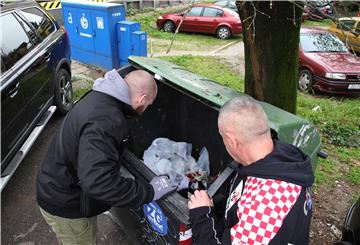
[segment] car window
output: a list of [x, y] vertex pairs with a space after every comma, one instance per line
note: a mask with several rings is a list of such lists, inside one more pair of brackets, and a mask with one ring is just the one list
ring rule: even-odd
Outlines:
[[214, 4], [225, 7], [226, 6], [227, 6], [228, 1], [227, 0], [225, 1], [218, 1], [214, 2]]
[[200, 16], [202, 11], [203, 7], [194, 7], [185, 15], [188, 16]]
[[338, 29], [343, 29], [344, 31], [348, 31], [352, 29], [354, 27], [355, 21], [356, 20], [342, 20], [337, 26]]
[[203, 14], [203, 16], [212, 17], [219, 17], [223, 15], [223, 11], [220, 10], [215, 8], [205, 8]]
[[24, 30], [24, 25], [22, 26], [18, 21], [13, 14], [7, 14], [0, 17], [1, 28], [3, 34], [1, 40], [1, 57], [3, 64], [4, 62], [4, 67], [5, 71], [9, 69], [19, 60], [25, 55], [34, 47], [31, 42]]
[[302, 49], [306, 52], [344, 52], [347, 50], [346, 47], [343, 42], [336, 37], [329, 33], [304, 33], [300, 35], [300, 42]]
[[54, 32], [55, 28], [54, 24], [51, 21], [42, 11], [37, 8], [33, 7], [35, 8], [29, 8], [19, 11], [37, 30], [39, 34], [42, 38], [45, 38], [53, 32]]

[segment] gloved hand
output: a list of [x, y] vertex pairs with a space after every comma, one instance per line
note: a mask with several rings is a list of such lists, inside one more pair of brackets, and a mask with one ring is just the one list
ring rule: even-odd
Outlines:
[[154, 190], [154, 196], [153, 200], [155, 201], [168, 195], [176, 191], [177, 189], [177, 185], [176, 185], [171, 181], [170, 180], [168, 176], [164, 175], [159, 175], [161, 176], [155, 176], [150, 182]]

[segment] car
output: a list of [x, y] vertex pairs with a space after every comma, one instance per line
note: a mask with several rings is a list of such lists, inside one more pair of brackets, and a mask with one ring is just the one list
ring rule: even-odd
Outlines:
[[338, 36], [346, 45], [349, 49], [350, 51], [354, 51], [358, 53], [360, 53], [360, 17], [345, 17], [343, 18], [339, 18], [339, 23], [335, 24], [335, 23], [330, 26], [328, 30]]
[[196, 4], [188, 11], [184, 13], [180, 13], [164, 14], [159, 16], [156, 23], [158, 28], [163, 30], [167, 32], [174, 32], [180, 23], [182, 18], [183, 21], [180, 27], [180, 31], [185, 32], [192, 32], [214, 34], [221, 39], [226, 39], [230, 37], [234, 34], [238, 34], [242, 33], [242, 27], [239, 15], [235, 12], [229, 9], [212, 4]]
[[237, 1], [235, 0], [218, 0], [212, 3], [216, 5], [217, 5], [233, 10], [233, 11], [238, 13], [238, 10], [235, 2]]
[[59, 27], [55, 20], [38, 4], [34, 1], [12, 1], [6, 2], [2, 1], [0, 5], [1, 11], [0, 20], [2, 24], [1, 55], [1, 174], [0, 186], [2, 191], [5, 186], [55, 111], [64, 115], [73, 105], [71, 75], [70, 44], [65, 30]]
[[313, 90], [315, 90], [331, 94], [360, 94], [360, 58], [349, 52], [343, 42], [336, 37], [336, 36], [324, 29], [315, 27], [306, 27], [301, 29], [300, 34], [299, 57], [299, 75], [298, 86], [300, 90], [307, 92]]

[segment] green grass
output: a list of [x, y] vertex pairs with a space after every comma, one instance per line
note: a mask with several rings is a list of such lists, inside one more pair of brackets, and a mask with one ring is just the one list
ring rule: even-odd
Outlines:
[[333, 21], [329, 19], [325, 19], [321, 21], [305, 20], [302, 24], [302, 26], [321, 26], [325, 27], [330, 26], [333, 22]]
[[229, 66], [217, 57], [182, 55], [184, 56], [162, 57], [160, 58], [167, 60], [180, 66], [182, 66], [195, 73], [200, 74], [220, 83], [221, 84], [232, 88], [238, 91], [242, 92], [244, 89], [244, 80], [240, 76], [233, 72]]
[[[344, 178], [357, 185], [360, 185], [360, 152], [359, 147], [353, 146], [338, 146], [328, 143], [332, 140], [340, 138], [345, 142], [355, 142], [359, 145], [360, 125], [359, 121], [360, 115], [360, 103], [358, 98], [331, 97], [320, 95], [316, 96], [299, 92], [297, 104], [297, 114], [302, 117], [310, 121], [318, 128], [322, 138], [323, 149], [328, 152], [329, 156], [327, 159], [319, 159], [319, 163], [315, 173], [316, 179], [316, 185], [326, 185], [330, 188], [334, 187], [335, 181]], [[218, 58], [186, 55], [187, 56], [167, 57], [162, 58], [185, 68], [236, 90], [242, 92], [244, 87], [244, 82], [243, 78], [234, 72], [228, 65]], [[325, 129], [330, 128], [332, 128], [331, 135], [325, 133]], [[344, 129], [351, 130], [351, 135], [344, 134]], [[320, 111], [315, 111], [311, 110], [316, 106], [320, 106]]]

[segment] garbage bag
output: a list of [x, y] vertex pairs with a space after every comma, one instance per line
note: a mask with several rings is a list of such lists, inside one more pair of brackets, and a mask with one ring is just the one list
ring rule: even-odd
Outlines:
[[209, 153], [205, 147], [202, 148], [198, 162], [191, 156], [192, 144], [185, 142], [175, 142], [166, 138], [156, 138], [148, 149], [144, 151], [143, 158], [145, 164], [155, 173], [159, 175], [162, 174], [167, 174], [172, 181], [178, 185], [178, 190], [189, 188], [189, 182], [193, 179], [201, 180], [207, 177], [210, 173], [209, 162]]

